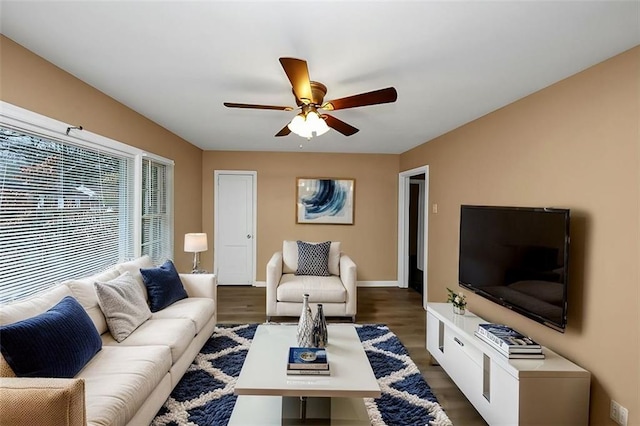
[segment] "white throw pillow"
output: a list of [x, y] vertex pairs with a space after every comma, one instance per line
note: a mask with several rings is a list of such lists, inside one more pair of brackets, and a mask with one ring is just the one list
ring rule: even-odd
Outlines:
[[99, 304], [105, 316], [109, 330], [112, 335], [117, 342], [122, 342], [136, 329], [144, 322], [151, 317], [151, 312], [143, 293], [136, 280], [128, 270], [118, 277], [108, 282], [94, 282]]
[[148, 255], [144, 255], [140, 257], [126, 262], [115, 265], [115, 269], [121, 274], [128, 271], [136, 281], [141, 289], [146, 300], [148, 300], [147, 290], [145, 285], [141, 274], [140, 269], [147, 268], [152, 268], [155, 266], [152, 259]]

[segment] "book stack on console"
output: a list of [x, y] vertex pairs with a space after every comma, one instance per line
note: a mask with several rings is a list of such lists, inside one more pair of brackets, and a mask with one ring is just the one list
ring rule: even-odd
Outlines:
[[287, 367], [287, 375], [330, 375], [330, 370], [326, 350], [322, 348], [290, 347], [289, 351], [289, 355]]
[[479, 338], [503, 355], [511, 359], [544, 359], [544, 354], [541, 345], [537, 343], [530, 338], [505, 325], [488, 323], [486, 324], [479, 324], [475, 334]]

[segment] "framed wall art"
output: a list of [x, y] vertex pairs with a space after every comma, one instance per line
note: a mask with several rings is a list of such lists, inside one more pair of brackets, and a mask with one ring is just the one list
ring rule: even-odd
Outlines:
[[355, 180], [339, 178], [297, 178], [296, 215], [296, 222], [300, 224], [337, 224], [352, 225], [354, 221], [354, 202]]

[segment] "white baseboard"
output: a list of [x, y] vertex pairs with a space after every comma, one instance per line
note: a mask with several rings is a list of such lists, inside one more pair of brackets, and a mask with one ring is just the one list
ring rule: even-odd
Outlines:
[[398, 287], [398, 282], [396, 281], [358, 281], [357, 283], [357, 287]]
[[[357, 287], [398, 287], [397, 281], [357, 281]], [[266, 287], [266, 281], [256, 281], [253, 286], [256, 287]]]

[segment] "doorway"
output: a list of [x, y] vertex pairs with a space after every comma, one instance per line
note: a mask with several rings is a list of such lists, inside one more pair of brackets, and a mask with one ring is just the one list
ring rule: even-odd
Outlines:
[[256, 238], [255, 234], [256, 224], [256, 186], [257, 173], [253, 171], [216, 171], [214, 173], [214, 271], [217, 275], [218, 283], [222, 285], [254, 285], [256, 276]]
[[[414, 288], [423, 295], [423, 306], [426, 307], [428, 283], [428, 235], [429, 169], [427, 165], [399, 173], [398, 214], [398, 285], [402, 288]], [[412, 263], [412, 255], [416, 257]]]
[[408, 253], [409, 257], [408, 278], [408, 287], [416, 291], [422, 295], [424, 294], [424, 249], [425, 244], [424, 235], [424, 216], [425, 212], [424, 197], [425, 193], [424, 184], [425, 174], [410, 177], [409, 208], [408, 237]]

